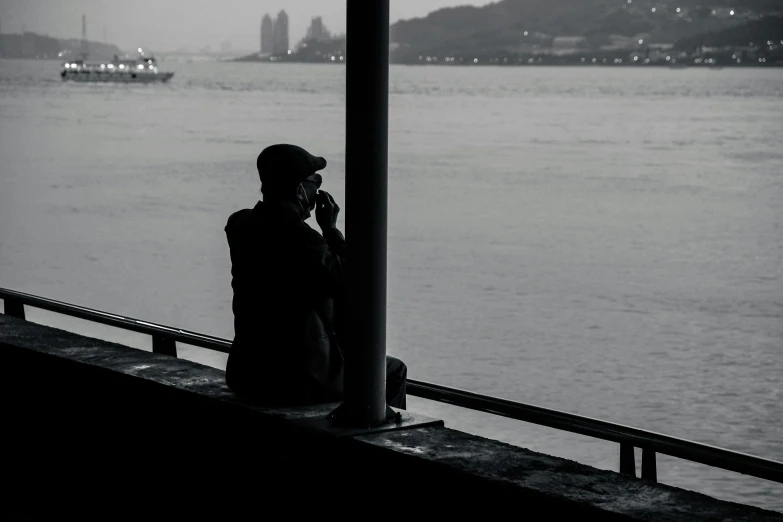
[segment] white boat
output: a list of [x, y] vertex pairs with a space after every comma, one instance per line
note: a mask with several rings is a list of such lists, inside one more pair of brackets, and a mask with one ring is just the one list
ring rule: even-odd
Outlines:
[[63, 81], [92, 82], [148, 83], [169, 81], [173, 77], [173, 72], [159, 72], [154, 56], [144, 56], [140, 48], [140, 54], [138, 58], [121, 59], [116, 56], [113, 60], [104, 62], [89, 62], [85, 60], [73, 60], [63, 63], [61, 74]]

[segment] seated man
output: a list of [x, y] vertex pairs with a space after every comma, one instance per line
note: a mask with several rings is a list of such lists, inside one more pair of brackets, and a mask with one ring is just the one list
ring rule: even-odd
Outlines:
[[[326, 160], [293, 145], [279, 144], [265, 148], [256, 159], [263, 197], [253, 208], [240, 210], [231, 215], [225, 228], [232, 264], [233, 306], [235, 333], [226, 368], [227, 385], [235, 392], [250, 396], [268, 404], [306, 404], [341, 400], [343, 396], [344, 355], [338, 342], [339, 332], [335, 332], [335, 304], [339, 305], [344, 293], [346, 262], [345, 239], [336, 226], [339, 208], [330, 194], [319, 190], [323, 178], [316, 172], [326, 167]], [[406, 406], [406, 365], [397, 359], [387, 356], [387, 403], [403, 410]], [[314, 208], [323, 236], [304, 223]]]

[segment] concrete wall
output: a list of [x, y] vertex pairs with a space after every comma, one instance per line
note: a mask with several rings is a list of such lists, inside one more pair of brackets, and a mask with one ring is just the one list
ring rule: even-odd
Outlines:
[[77, 515], [81, 518], [249, 516], [277, 519], [287, 517], [367, 518], [419, 517], [425, 514], [486, 518], [634, 520], [783, 520], [783, 515], [741, 505], [722, 502], [703, 495], [627, 477], [441, 427], [433, 427], [340, 437], [313, 427], [335, 404], [298, 409], [269, 409], [247, 403], [225, 388], [222, 371], [189, 362], [92, 339], [0, 315], [0, 354], [2, 358], [3, 512], [19, 518]]

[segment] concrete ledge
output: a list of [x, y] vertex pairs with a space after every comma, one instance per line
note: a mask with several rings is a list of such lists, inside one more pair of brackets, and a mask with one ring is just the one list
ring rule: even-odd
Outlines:
[[432, 427], [337, 438], [309, 427], [300, 421], [326, 415], [336, 404], [299, 408], [268, 408], [250, 404], [225, 387], [223, 372], [209, 367], [82, 336], [0, 315], [0, 352], [2, 356], [3, 454], [4, 512], [27, 518], [49, 515], [106, 518], [175, 514], [179, 516], [240, 515], [354, 517], [435, 514], [470, 516], [514, 515], [532, 519], [565, 519], [697, 521], [702, 520], [783, 521], [783, 514], [721, 501], [697, 493], [627, 477], [446, 428]]

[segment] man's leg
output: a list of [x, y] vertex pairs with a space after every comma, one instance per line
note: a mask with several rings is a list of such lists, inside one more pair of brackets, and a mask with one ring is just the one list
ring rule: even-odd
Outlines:
[[386, 356], [386, 401], [389, 406], [400, 409], [406, 409], [407, 366], [400, 360], [394, 357]]

